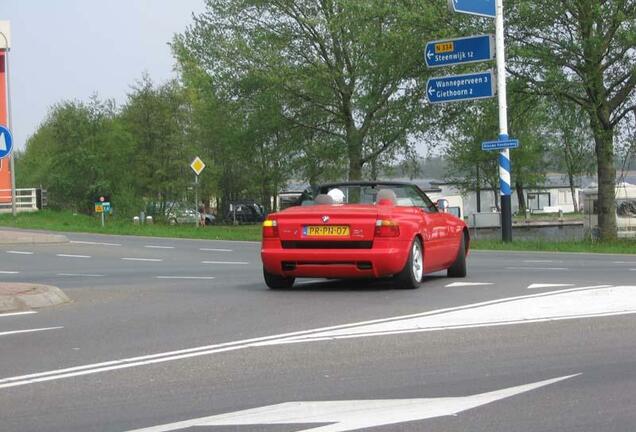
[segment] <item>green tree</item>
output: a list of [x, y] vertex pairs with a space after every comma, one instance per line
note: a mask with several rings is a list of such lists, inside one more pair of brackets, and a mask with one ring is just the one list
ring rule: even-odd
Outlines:
[[49, 190], [49, 202], [54, 207], [67, 208], [88, 213], [92, 213], [94, 200], [101, 195], [112, 196], [115, 208], [125, 213], [134, 205], [135, 197], [131, 182], [129, 161], [135, 150], [130, 136], [124, 129], [116, 117], [116, 110], [113, 101], [100, 101], [94, 96], [88, 104], [77, 102], [63, 102], [53, 107], [46, 120], [28, 141], [24, 154], [19, 161], [20, 183], [35, 185], [42, 185]]
[[443, 4], [410, 1], [388, 2], [381, 0], [301, 0], [207, 0], [207, 12], [196, 17], [194, 25], [175, 41], [175, 45], [187, 52], [207, 74], [215, 78], [215, 84], [227, 87], [230, 95], [235, 82], [248, 74], [258, 73], [270, 89], [281, 96], [282, 112], [291, 123], [316, 133], [312, 142], [325, 143], [335, 139], [343, 145], [331, 160], [346, 159], [349, 179], [361, 179], [364, 166], [392, 148], [409, 145], [408, 136], [425, 113], [422, 104], [425, 74], [422, 65], [422, 44], [426, 39], [439, 36], [447, 22], [442, 18], [449, 14]]
[[556, 162], [555, 167], [566, 172], [575, 212], [579, 212], [578, 198], [576, 192], [576, 178], [592, 172], [595, 167], [594, 146], [588, 122], [580, 107], [570, 102], [562, 100], [556, 100], [550, 108], [551, 126], [555, 134], [547, 139], [550, 148], [550, 152]]
[[617, 127], [629, 112], [635, 110], [636, 64], [636, 0], [614, 0], [610, 1], [586, 0], [557, 1], [547, 0], [512, 0], [507, 5], [509, 39], [512, 43], [508, 63], [511, 72], [529, 83], [535, 93], [566, 99], [578, 105], [588, 116], [595, 147], [599, 192], [598, 199], [599, 225], [601, 238], [607, 240], [616, 238], [615, 201], [615, 178], [614, 143]]
[[135, 142], [135, 153], [129, 164], [135, 179], [135, 190], [143, 197], [161, 204], [162, 209], [166, 202], [182, 200], [186, 192], [187, 185], [192, 182], [192, 172], [189, 165], [194, 157], [192, 149], [187, 140], [187, 134], [190, 118], [190, 108], [181, 87], [175, 81], [156, 86], [145, 73], [142, 78], [134, 85], [120, 116], [123, 123]]

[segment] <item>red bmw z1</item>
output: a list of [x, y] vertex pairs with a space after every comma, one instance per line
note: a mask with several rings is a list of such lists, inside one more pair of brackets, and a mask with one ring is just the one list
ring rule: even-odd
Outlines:
[[410, 289], [418, 287], [424, 274], [446, 270], [449, 277], [465, 277], [470, 238], [466, 224], [460, 219], [444, 210], [443, 199], [434, 204], [422, 190], [409, 182], [353, 182], [326, 184], [318, 187], [311, 199], [305, 199], [301, 204], [269, 215], [263, 223], [263, 234], [261, 254], [265, 281], [268, 287], [274, 289], [292, 288], [296, 278], [326, 278], [335, 279], [358, 278], [393, 278], [396, 287]]

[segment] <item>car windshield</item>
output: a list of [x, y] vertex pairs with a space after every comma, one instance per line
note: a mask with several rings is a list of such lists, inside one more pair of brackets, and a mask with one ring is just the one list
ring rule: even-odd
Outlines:
[[395, 194], [397, 206], [413, 206], [422, 208], [428, 211], [437, 211], [436, 207], [430, 199], [420, 190], [416, 186], [407, 184], [379, 184], [351, 184], [331, 185], [320, 187], [318, 191], [319, 194], [327, 194], [333, 196], [337, 196], [341, 192], [343, 196], [342, 201], [343, 204], [377, 204], [377, 198], [379, 190], [390, 190]]

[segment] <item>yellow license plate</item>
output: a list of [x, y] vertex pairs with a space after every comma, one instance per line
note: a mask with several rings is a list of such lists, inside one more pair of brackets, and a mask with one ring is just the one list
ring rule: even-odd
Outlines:
[[325, 225], [321, 226], [307, 226], [303, 227], [303, 236], [310, 237], [348, 237], [350, 233], [349, 232], [349, 226], [337, 225]]

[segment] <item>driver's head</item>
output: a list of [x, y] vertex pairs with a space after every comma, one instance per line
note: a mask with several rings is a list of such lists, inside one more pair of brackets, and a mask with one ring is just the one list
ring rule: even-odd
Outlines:
[[342, 204], [344, 201], [345, 194], [339, 189], [338, 188], [334, 188], [329, 191], [328, 194], [332, 198], [334, 203], [337, 204]]

